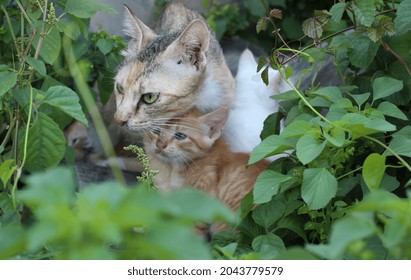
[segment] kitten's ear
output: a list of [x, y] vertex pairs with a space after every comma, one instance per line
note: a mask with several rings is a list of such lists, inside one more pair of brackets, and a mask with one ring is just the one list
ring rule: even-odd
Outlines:
[[181, 53], [184, 63], [190, 63], [196, 66], [197, 70], [205, 66], [206, 62], [206, 54], [209, 48], [210, 33], [206, 24], [202, 20], [196, 19], [191, 22], [185, 29], [177, 39], [170, 45], [170, 49], [174, 52], [176, 51]]
[[124, 54], [125, 56], [133, 54], [136, 54], [145, 46], [158, 35], [153, 31], [140, 20], [137, 17], [125, 4], [124, 6], [126, 11], [125, 14], [124, 24], [125, 30], [126, 35], [130, 36], [132, 39], [130, 40], [128, 50]]
[[241, 69], [248, 66], [255, 66], [255, 70], [257, 73], [257, 63], [252, 52], [248, 49], [245, 49], [241, 54], [239, 60], [239, 69]]
[[201, 117], [200, 116], [200, 121], [204, 124], [209, 128], [209, 138], [213, 141], [217, 140], [221, 135], [226, 122], [228, 118], [228, 114], [229, 112], [228, 107], [224, 106], [216, 110]]

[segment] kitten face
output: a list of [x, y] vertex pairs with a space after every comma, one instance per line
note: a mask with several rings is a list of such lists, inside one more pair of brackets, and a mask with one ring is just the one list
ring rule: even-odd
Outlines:
[[226, 121], [228, 114], [228, 109], [224, 107], [203, 116], [195, 109], [180, 117], [175, 118], [166, 123], [165, 125], [153, 127], [147, 135], [145, 141], [145, 148], [147, 153], [153, 154], [161, 161], [177, 165], [189, 164], [192, 160], [206, 156], [208, 152], [216, 140], [220, 137], [222, 129]]
[[192, 108], [195, 102], [197, 93], [205, 78], [206, 55], [208, 48], [210, 35], [206, 24], [200, 20], [194, 20], [180, 33], [163, 34], [159, 35], [146, 26], [128, 10], [126, 21], [126, 31], [131, 37], [128, 49], [124, 51], [125, 61], [118, 71], [115, 81], [115, 91], [117, 110], [114, 117], [116, 122], [121, 125], [126, 125], [129, 130], [136, 131], [150, 127], [157, 122], [163, 122]]

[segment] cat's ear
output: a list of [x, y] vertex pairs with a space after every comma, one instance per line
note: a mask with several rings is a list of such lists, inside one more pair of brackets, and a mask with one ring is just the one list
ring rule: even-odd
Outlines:
[[137, 17], [125, 4], [124, 6], [126, 11], [125, 13], [124, 26], [126, 35], [130, 36], [131, 38], [128, 49], [124, 53], [125, 56], [133, 54], [136, 54], [145, 46], [158, 35], [153, 31], [140, 20]]
[[228, 107], [224, 106], [216, 110], [200, 117], [200, 121], [204, 124], [209, 128], [208, 137], [213, 141], [217, 140], [221, 135], [224, 127], [228, 118], [228, 116], [229, 112]]
[[206, 54], [209, 48], [210, 33], [206, 24], [202, 20], [196, 19], [191, 22], [184, 30], [176, 40], [171, 44], [169, 48], [172, 52], [176, 52], [182, 54], [182, 62], [186, 63], [190, 63], [196, 66], [197, 70], [198, 70], [204, 67], [206, 63]]
[[242, 69], [248, 67], [255, 67], [255, 72], [257, 69], [257, 63], [252, 52], [248, 49], [245, 49], [241, 54], [239, 60], [239, 69]]

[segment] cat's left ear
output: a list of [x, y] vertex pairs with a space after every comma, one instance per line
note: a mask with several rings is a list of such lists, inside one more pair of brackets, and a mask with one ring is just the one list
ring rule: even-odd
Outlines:
[[224, 127], [228, 118], [228, 116], [229, 112], [228, 107], [224, 106], [212, 112], [207, 114], [200, 117], [200, 121], [207, 126], [208, 126], [209, 130], [209, 135], [208, 133], [209, 138], [213, 141], [217, 140], [221, 135]]
[[176, 40], [169, 46], [170, 50], [174, 52], [176, 51], [182, 55], [182, 62], [186, 63], [190, 63], [195, 66], [196, 66], [197, 70], [204, 68], [206, 61], [206, 54], [209, 48], [210, 33], [206, 24], [200, 19], [196, 19], [191, 22], [184, 30]]

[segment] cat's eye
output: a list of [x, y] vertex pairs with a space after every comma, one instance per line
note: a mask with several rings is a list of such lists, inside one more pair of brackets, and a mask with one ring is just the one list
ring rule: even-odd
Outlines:
[[183, 133], [177, 132], [174, 136], [174, 138], [181, 141], [186, 139], [187, 137], [187, 135]]
[[151, 104], [158, 100], [159, 97], [159, 93], [147, 93], [142, 95], [142, 101], [147, 104]]
[[118, 94], [124, 94], [124, 89], [122, 85], [118, 83], [116, 83], [115, 87]]
[[161, 129], [157, 127], [156, 127], [152, 129], [152, 132], [157, 135], [160, 135], [161, 133]]

